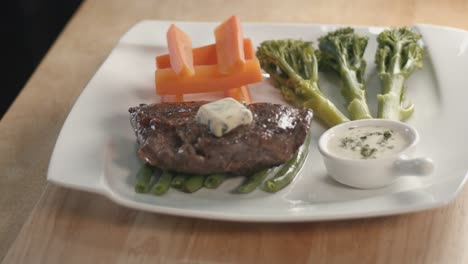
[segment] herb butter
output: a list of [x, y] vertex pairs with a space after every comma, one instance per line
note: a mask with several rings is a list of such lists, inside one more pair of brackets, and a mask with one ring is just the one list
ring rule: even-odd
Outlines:
[[350, 127], [347, 130], [333, 136], [328, 143], [328, 148], [330, 152], [337, 156], [353, 159], [373, 159], [387, 157], [399, 152], [406, 148], [409, 143], [408, 139], [403, 136], [400, 132], [385, 127], [377, 126], [363, 126], [361, 127]]
[[242, 104], [231, 98], [225, 98], [220, 100], [205, 104], [200, 107], [195, 118], [198, 123], [206, 125], [215, 136], [220, 137], [241, 125], [247, 125], [252, 123], [253, 117], [252, 112]]

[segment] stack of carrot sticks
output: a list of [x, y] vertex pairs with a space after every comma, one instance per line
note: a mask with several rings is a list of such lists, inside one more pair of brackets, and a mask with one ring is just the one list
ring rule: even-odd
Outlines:
[[240, 21], [236, 16], [232, 16], [216, 28], [214, 32], [216, 43], [192, 49], [192, 42], [190, 36], [173, 24], [169, 28], [167, 35], [167, 41], [169, 53], [155, 57], [157, 67], [155, 79], [156, 85], [156, 93], [161, 96], [163, 102], [172, 101], [184, 101], [184, 94], [216, 92], [223, 92], [225, 97], [230, 97], [247, 104], [251, 104], [251, 97], [247, 85], [262, 80], [261, 68], [258, 60], [255, 56], [255, 51], [250, 38], [244, 38]]

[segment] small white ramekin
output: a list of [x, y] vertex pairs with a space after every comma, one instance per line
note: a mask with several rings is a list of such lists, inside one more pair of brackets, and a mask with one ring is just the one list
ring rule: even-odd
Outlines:
[[[419, 141], [419, 134], [415, 129], [407, 124], [396, 121], [380, 119], [364, 119], [344, 123], [331, 128], [324, 133], [320, 138], [318, 144], [319, 150], [322, 155], [326, 169], [331, 177], [340, 183], [357, 188], [367, 189], [383, 187], [393, 183], [398, 177], [405, 176], [421, 176], [430, 174], [433, 170], [434, 165], [431, 159], [423, 157], [417, 158], [410, 158], [414, 151]], [[408, 146], [399, 152], [387, 157], [372, 159], [355, 159], [345, 158], [335, 155], [328, 150], [328, 143], [330, 139], [351, 127], [358, 127], [360, 126], [379, 126], [386, 127], [395, 131], [399, 131], [409, 142]]]

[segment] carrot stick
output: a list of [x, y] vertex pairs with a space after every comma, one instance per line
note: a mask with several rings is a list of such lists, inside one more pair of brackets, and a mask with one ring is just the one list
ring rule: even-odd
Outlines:
[[249, 60], [253, 58], [256, 58], [255, 51], [255, 49], [252, 42], [250, 38], [245, 38], [243, 44], [245, 60]]
[[[216, 44], [207, 45], [195, 48], [192, 50], [193, 54], [193, 65], [212, 65], [217, 64], [216, 49]], [[244, 49], [245, 59], [251, 59], [255, 57], [255, 50], [252, 43], [251, 39], [245, 37], [243, 41]], [[171, 67], [170, 62], [169, 54], [164, 54], [156, 57], [156, 65], [158, 69], [168, 68]]]
[[169, 28], [167, 35], [167, 42], [169, 51], [170, 63], [172, 69], [177, 75], [184, 76], [193, 76], [194, 74], [193, 56], [192, 51], [191, 39], [188, 35], [173, 24]]
[[247, 104], [247, 105], [252, 103], [251, 95], [248, 87], [247, 86], [243, 86], [239, 89], [241, 89], [245, 104]]
[[219, 74], [217, 65], [202, 65], [194, 66], [195, 71], [195, 75], [181, 78], [171, 69], [158, 69], [155, 76], [156, 82], [156, 91], [158, 95], [167, 94], [183, 94], [198, 93], [218, 91], [222, 91], [261, 81], [262, 77], [260, 65], [258, 59], [254, 58], [246, 61], [243, 67], [236, 74], [224, 75], [220, 73]]
[[241, 88], [231, 88], [233, 89], [228, 89], [224, 91], [224, 96], [226, 97], [230, 97], [240, 102], [244, 99]]
[[216, 49], [217, 58], [218, 62], [218, 68], [220, 73], [225, 74], [233, 74], [241, 69], [245, 62], [245, 55], [243, 45], [243, 34], [241, 25], [239, 20], [236, 16], [232, 16], [227, 20], [220, 25], [215, 29]]
[[[244, 47], [243, 42], [238, 46], [239, 39], [237, 38], [242, 38], [242, 34], [239, 20], [235, 17], [231, 17], [230, 19], [217, 28], [215, 32], [217, 44], [217, 54], [220, 58], [224, 57], [228, 59], [223, 60], [219, 59], [218, 68], [221, 69], [230, 69], [235, 66], [228, 64], [231, 63], [239, 63], [242, 65], [244, 60], [247, 55], [254, 56], [254, 52], [253, 47]], [[251, 102], [250, 94], [246, 86], [241, 86], [243, 87], [225, 90], [225, 97], [231, 97], [239, 101], [242, 101], [249, 105]], [[225, 48], [228, 47], [235, 47], [239, 50], [245, 51], [243, 53], [234, 53], [234, 57], [232, 51]], [[236, 30], [231, 29], [235, 28]]]
[[226, 97], [231, 97], [235, 99], [240, 102], [243, 102], [248, 105], [252, 103], [251, 96], [249, 90], [247, 86], [243, 86], [239, 88], [228, 89], [224, 91], [225, 98]]
[[184, 95], [182, 94], [179, 94], [175, 95], [161, 95], [160, 98], [161, 103], [176, 102], [184, 102]]

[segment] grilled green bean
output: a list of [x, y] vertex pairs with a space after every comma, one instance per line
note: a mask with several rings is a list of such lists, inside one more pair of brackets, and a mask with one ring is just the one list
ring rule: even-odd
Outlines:
[[282, 167], [273, 178], [266, 181], [262, 187], [264, 191], [273, 193], [278, 191], [282, 189], [290, 183], [297, 175], [304, 163], [308, 154], [310, 140], [310, 136], [307, 136], [305, 141], [293, 158], [283, 165]]
[[165, 170], [164, 170], [162, 174], [152, 188], [151, 193], [152, 193], [159, 196], [165, 194], [169, 189], [170, 188], [173, 176], [169, 171]]
[[150, 166], [150, 165], [146, 163], [142, 165], [137, 173], [136, 178], [136, 182], [134, 187], [136, 192], [139, 193], [145, 193], [149, 191], [149, 185], [153, 176], [154, 170], [154, 168]]
[[274, 168], [269, 168], [271, 169], [265, 169], [255, 173], [246, 179], [246, 181], [236, 189], [237, 194], [238, 193], [249, 193], [256, 189], [264, 180], [268, 175]]
[[185, 174], [179, 173], [177, 173], [173, 178], [171, 183], [171, 187], [176, 188], [180, 188], [182, 187], [184, 182], [189, 176]]
[[196, 175], [191, 175], [183, 182], [182, 189], [185, 192], [191, 193], [196, 191], [203, 187], [204, 182], [205, 178], [205, 175], [204, 175], [194, 174]]
[[225, 174], [213, 174], [206, 176], [206, 177], [204, 181], [204, 187], [211, 189], [215, 189], [216, 188], [227, 179], [228, 176]]

